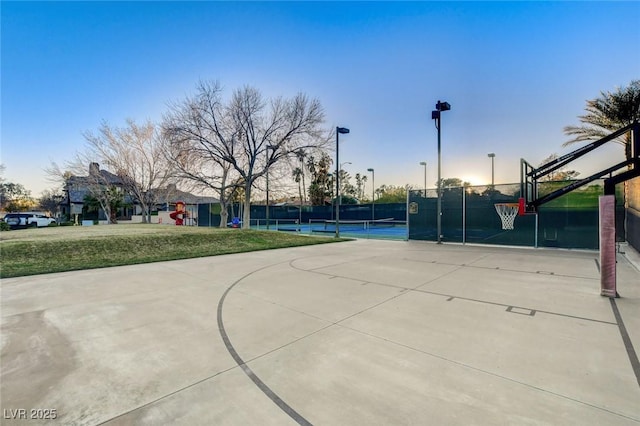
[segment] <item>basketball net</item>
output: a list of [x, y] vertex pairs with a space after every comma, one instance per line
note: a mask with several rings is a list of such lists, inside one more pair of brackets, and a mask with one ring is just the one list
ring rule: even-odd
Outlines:
[[502, 229], [507, 230], [513, 230], [515, 218], [518, 214], [519, 210], [519, 203], [495, 203], [495, 208], [502, 221]]

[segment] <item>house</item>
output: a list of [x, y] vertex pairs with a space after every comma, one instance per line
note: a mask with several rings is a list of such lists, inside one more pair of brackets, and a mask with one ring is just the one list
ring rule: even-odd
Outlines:
[[179, 190], [175, 184], [170, 184], [163, 188], [156, 189], [157, 193], [156, 198], [158, 201], [154, 210], [161, 211], [171, 211], [175, 210], [175, 205], [177, 201], [181, 201], [185, 203], [186, 206], [196, 206], [199, 204], [215, 204], [220, 202], [217, 198], [191, 194], [191, 193]]
[[[96, 220], [107, 220], [105, 213], [102, 209], [96, 212], [90, 212], [88, 207], [85, 202], [87, 197], [92, 195], [102, 188], [111, 187], [123, 190], [123, 184], [121, 178], [114, 174], [106, 170], [101, 170], [98, 163], [92, 162], [89, 166], [89, 173], [85, 176], [80, 176], [72, 175], [66, 178], [64, 189], [64, 197], [60, 204], [60, 209], [62, 216], [67, 218], [72, 221], [81, 219]], [[133, 212], [131, 197], [125, 194], [124, 199], [125, 203], [129, 207], [121, 207], [115, 214], [116, 219], [125, 219], [129, 218]]]
[[[66, 180], [64, 190], [65, 195], [60, 204], [62, 215], [72, 221], [87, 220], [94, 220], [107, 221], [104, 210], [90, 212], [85, 202], [87, 197], [99, 191], [109, 187], [123, 192], [125, 206], [118, 209], [115, 213], [115, 220], [130, 220], [137, 215], [142, 215], [141, 205], [125, 192], [123, 183], [120, 177], [106, 170], [101, 170], [98, 163], [92, 162], [89, 166], [89, 173], [85, 176], [70, 175]], [[220, 202], [215, 198], [195, 195], [178, 189], [174, 183], [163, 188], [153, 189], [157, 194], [157, 204], [151, 208], [152, 212], [161, 211], [173, 211], [176, 201], [182, 201], [188, 206], [195, 206], [195, 212], [198, 204], [213, 203]]]

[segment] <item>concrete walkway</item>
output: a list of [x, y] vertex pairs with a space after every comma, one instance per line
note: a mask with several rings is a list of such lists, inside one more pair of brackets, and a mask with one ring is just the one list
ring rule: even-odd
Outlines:
[[[335, 425], [525, 425], [640, 425], [640, 271], [621, 254], [618, 260], [618, 290], [622, 297], [616, 300], [600, 297], [597, 252], [441, 245], [431, 243], [358, 240], [351, 242], [3, 280], [1, 284], [2, 331], [1, 392], [2, 424], [153, 425], [277, 425], [298, 424]], [[55, 409], [55, 421], [22, 420], [15, 417], [50, 416]]]

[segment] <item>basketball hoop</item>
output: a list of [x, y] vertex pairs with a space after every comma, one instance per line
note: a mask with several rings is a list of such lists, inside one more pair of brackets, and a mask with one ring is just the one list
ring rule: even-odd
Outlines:
[[495, 208], [502, 222], [502, 230], [513, 230], [515, 217], [519, 214], [520, 207], [520, 203], [496, 203]]

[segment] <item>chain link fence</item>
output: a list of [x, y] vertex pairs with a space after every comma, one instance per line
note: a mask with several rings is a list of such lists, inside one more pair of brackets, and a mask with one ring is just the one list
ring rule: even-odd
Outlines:
[[[443, 242], [468, 243], [537, 247], [554, 247], [574, 249], [598, 249], [599, 244], [598, 225], [599, 220], [598, 199], [603, 193], [604, 181], [596, 181], [541, 206], [537, 213], [515, 217], [514, 230], [505, 230], [495, 207], [495, 203], [518, 203], [520, 195], [520, 184], [503, 184], [491, 186], [476, 186], [444, 188], [442, 192], [442, 208], [441, 233]], [[437, 191], [433, 189], [408, 191], [407, 203], [341, 205], [340, 221], [377, 220], [392, 220], [406, 223], [408, 232], [398, 232], [390, 238], [437, 241]], [[270, 229], [280, 229], [275, 224], [283, 224], [298, 232], [305, 232], [303, 227], [317, 221], [334, 221], [336, 209], [332, 206], [300, 206], [288, 204], [269, 206], [269, 219]], [[625, 198], [624, 183], [616, 186], [616, 232], [618, 241], [625, 241], [625, 225], [635, 225], [636, 216], [625, 217]], [[200, 204], [198, 212], [199, 226], [218, 226], [220, 222], [220, 212], [218, 204]], [[266, 228], [266, 205], [251, 205], [252, 227]], [[545, 182], [538, 185], [538, 192], [541, 196], [566, 185], [570, 182]], [[367, 238], [383, 237], [372, 232], [367, 234]], [[236, 204], [232, 210], [239, 213], [240, 207]], [[233, 218], [230, 211], [229, 222]]]
[[[581, 249], [598, 249], [598, 196], [603, 195], [604, 181], [596, 181], [590, 185], [582, 187], [540, 207], [537, 215], [533, 214], [516, 217], [514, 230], [502, 230], [502, 222], [495, 208], [495, 203], [518, 203], [520, 195], [520, 184], [505, 184], [490, 186], [477, 186], [446, 188], [442, 189], [442, 199], [441, 240], [445, 242], [472, 243], [538, 247], [555, 247]], [[411, 191], [408, 195], [408, 207], [409, 239], [437, 241], [437, 190], [432, 190]], [[624, 227], [624, 190], [621, 184], [617, 189], [616, 223], [618, 241], [623, 241], [625, 236]], [[541, 196], [566, 185], [570, 182], [546, 182], [539, 184], [538, 191]]]

